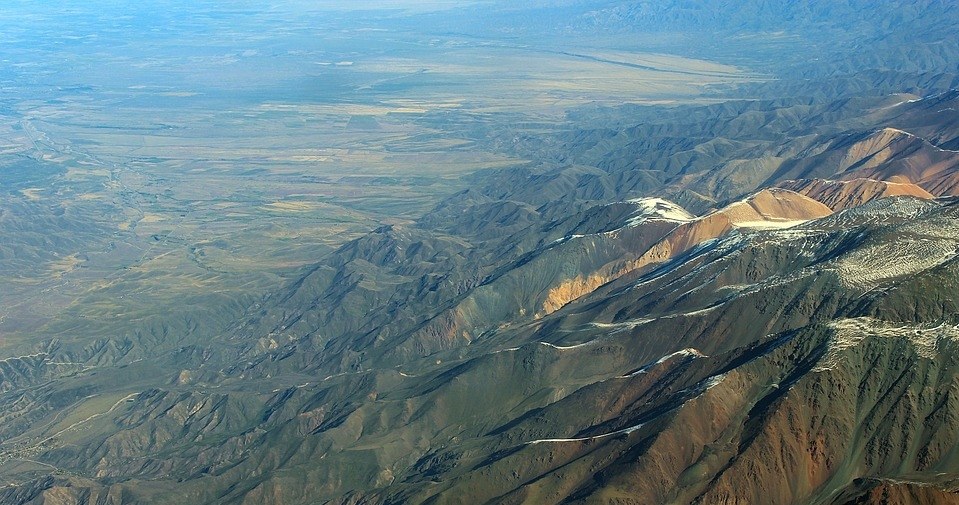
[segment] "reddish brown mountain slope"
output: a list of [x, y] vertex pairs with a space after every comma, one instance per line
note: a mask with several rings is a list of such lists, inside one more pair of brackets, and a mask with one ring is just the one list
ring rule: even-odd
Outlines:
[[761, 191], [700, 218], [679, 225], [664, 238], [636, 258], [587, 275], [581, 275], [558, 284], [551, 289], [540, 314], [552, 313], [573, 300], [591, 292], [600, 286], [629, 273], [651, 265], [664, 262], [701, 243], [723, 236], [736, 229], [774, 229], [794, 226], [809, 220], [831, 215], [833, 211], [825, 205], [799, 193], [781, 188], [769, 188]]
[[850, 180], [861, 178], [885, 180], [895, 182], [913, 182], [936, 196], [959, 195], [959, 152], [939, 148], [927, 141], [910, 133], [892, 128], [884, 128], [851, 146], [841, 161], [837, 174], [841, 179]]
[[915, 184], [865, 179], [857, 179], [842, 181], [819, 179], [801, 179], [781, 182], [778, 186], [802, 194], [826, 205], [835, 211], [855, 207], [876, 199], [894, 196], [913, 196], [926, 199], [931, 199], [935, 196]]

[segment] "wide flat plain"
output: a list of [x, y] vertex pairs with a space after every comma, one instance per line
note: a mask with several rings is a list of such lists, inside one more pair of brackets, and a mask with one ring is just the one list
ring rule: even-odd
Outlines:
[[60, 8], [27, 6], [3, 15], [3, 101], [0, 107], [0, 177], [4, 189], [0, 203], [0, 284], [0, 349], [16, 354], [51, 338], [74, 340], [127, 335], [132, 321], [199, 318], [198, 309], [229, 314], [345, 242], [383, 224], [409, 224], [442, 199], [467, 185], [463, 177], [476, 171], [520, 166], [530, 162], [488, 141], [486, 131], [507, 130], [529, 136], [563, 127], [567, 112], [584, 104], [673, 103], [710, 99], [709, 90], [760, 77], [721, 63], [609, 46], [608, 41], [545, 39], [538, 45], [464, 35], [443, 28], [413, 29], [389, 13], [344, 13], [319, 7], [305, 14], [281, 2], [269, 9], [245, 4], [232, 7], [205, 4], [191, 8], [159, 2], [170, 8], [157, 15], [153, 4], [118, 14], [94, 4]]

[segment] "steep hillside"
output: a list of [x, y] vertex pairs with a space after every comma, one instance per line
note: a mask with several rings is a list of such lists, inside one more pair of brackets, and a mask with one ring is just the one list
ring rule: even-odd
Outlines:
[[700, 218], [687, 220], [636, 257], [596, 271], [583, 274], [552, 287], [542, 308], [542, 313], [548, 314], [577, 298], [593, 291], [600, 286], [625, 275], [669, 260], [702, 243], [719, 238], [735, 230], [788, 228], [832, 213], [830, 209], [822, 204], [792, 191], [774, 188], [757, 193]]
[[[710, 240], [651, 269], [632, 271], [539, 319], [528, 317], [475, 336], [469, 344], [398, 362], [389, 350], [368, 347], [356, 370], [325, 375], [303, 364], [318, 352], [307, 343], [253, 352], [245, 365], [226, 367], [220, 359], [181, 360], [183, 369], [165, 385], [103, 402], [96, 424], [70, 420], [26, 438], [4, 457], [36, 459], [68, 474], [93, 475], [113, 483], [108, 488], [72, 477], [33, 481], [3, 491], [5, 498], [27, 504], [35, 496], [119, 496], [159, 503], [307, 503], [318, 498], [336, 503], [592, 502], [616, 498], [634, 502], [705, 502], [828, 503], [840, 496], [913, 491], [864, 487], [863, 481], [909, 482], [928, 496], [948, 495], [959, 437], [954, 427], [959, 305], [941, 293], [959, 288], [957, 206], [901, 197], [881, 200], [791, 228], [755, 229]], [[764, 216], [809, 200], [780, 190], [735, 205]], [[663, 203], [642, 203], [646, 215], [689, 218]], [[161, 492], [174, 478], [176, 496]], [[938, 289], [924, 287], [934, 278]]]
[[888, 127], [865, 135], [853, 135], [823, 147], [823, 153], [796, 161], [786, 171], [780, 172], [779, 177], [822, 177], [846, 180], [869, 179], [917, 185], [935, 196], [954, 196], [959, 189], [959, 178], [956, 174], [959, 163], [959, 152], [944, 149], [917, 136], [898, 129]]
[[[454, 195], [416, 223], [384, 226], [344, 245], [246, 309], [226, 330], [198, 343], [187, 337], [206, 328], [199, 324], [137, 335], [170, 349], [146, 360], [136, 340], [105, 339], [84, 346], [60, 341], [1, 362], [4, 402], [0, 466], [12, 484], [0, 490], [0, 501], [15, 503], [344, 503], [661, 503], [859, 503], [950, 499], [959, 478], [952, 394], [956, 380], [959, 213], [954, 198], [935, 199], [918, 185], [869, 179], [795, 181], [749, 193], [698, 217], [664, 198], [644, 197], [607, 201], [618, 193], [597, 170], [571, 166], [556, 178], [531, 170]], [[815, 144], [781, 166], [814, 167], [814, 160], [838, 160], [876, 135]], [[894, 133], [849, 163], [846, 171], [903, 169], [877, 153], [909, 137]], [[551, 190], [545, 196], [523, 184], [531, 179]]]
[[0, 112], [0, 366], [0, 505], [770, 504], [774, 505], [959, 504], [959, 83], [958, 8], [936, 0], [738, 1], [727, 0], [466, 2], [430, 1], [211, 3], [147, 3], [126, 17], [120, 4], [51, 6], [13, 0], [34, 17], [0, 9], [5, 24]]
[[[504, 195], [539, 206], [563, 195], [575, 195], [576, 200], [604, 201], [654, 195], [675, 201], [697, 214], [707, 213], [721, 203], [788, 180], [805, 179], [853, 180], [866, 178], [889, 182], [912, 183], [937, 196], [952, 195], [955, 185], [956, 145], [959, 133], [955, 111], [959, 105], [959, 93], [949, 91], [918, 98], [907, 93], [833, 99], [822, 102], [806, 99], [729, 101], [701, 107], [679, 106], [668, 110], [637, 106], [614, 109], [586, 109], [573, 116], [578, 120], [568, 131], [544, 136], [525, 136], [518, 131], [489, 132], [491, 141], [521, 156], [549, 162], [527, 172], [480, 180], [488, 185], [478, 191], [501, 199]], [[559, 192], [539, 193], [534, 190], [540, 180], [564, 180], [570, 185]], [[561, 214], [583, 208], [566, 199], [553, 203]], [[600, 168], [587, 172], [586, 166]]]
[[834, 210], [842, 210], [858, 206], [876, 199], [898, 196], [911, 196], [928, 199], [935, 198], [932, 194], [912, 183], [893, 182], [868, 179], [856, 179], [845, 181], [818, 179], [802, 179], [780, 182], [777, 187], [791, 190], [809, 197], [826, 205]]

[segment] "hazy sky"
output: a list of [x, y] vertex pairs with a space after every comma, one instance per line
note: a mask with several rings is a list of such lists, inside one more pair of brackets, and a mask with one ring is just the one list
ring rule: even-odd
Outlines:
[[488, 3], [495, 3], [501, 0], [364, 0], [360, 1], [340, 0], [314, 0], [303, 3], [313, 10], [331, 10], [346, 11], [392, 9], [416, 11], [428, 11], [441, 10], [475, 4]]

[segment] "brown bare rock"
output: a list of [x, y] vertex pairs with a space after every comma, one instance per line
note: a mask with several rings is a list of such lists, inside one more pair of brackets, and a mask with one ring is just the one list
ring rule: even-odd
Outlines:
[[[907, 182], [884, 181], [869, 179], [835, 180], [816, 179], [805, 179], [780, 182], [777, 187], [791, 190], [809, 197], [826, 205], [835, 211], [856, 207], [876, 199], [897, 196], [911, 196], [927, 199], [936, 198], [932, 194], [917, 185]], [[897, 176], [892, 179], [902, 179]]]
[[776, 183], [793, 179], [824, 179], [850, 181], [866, 179], [916, 185], [935, 196], [959, 196], [959, 151], [942, 147], [912, 133], [894, 127], [884, 127], [867, 133], [849, 134], [842, 138], [829, 140], [812, 150], [816, 154], [791, 160], [770, 182]]
[[850, 148], [845, 159], [841, 163], [837, 175], [844, 180], [867, 178], [900, 182], [907, 181], [917, 184], [936, 196], [952, 196], [959, 195], [959, 152], [941, 148], [913, 134], [893, 128], [884, 128]]
[[785, 227], [832, 214], [832, 210], [821, 203], [798, 193], [780, 188], [770, 188], [758, 192], [744, 200], [728, 205], [716, 213], [725, 215], [733, 226], [740, 227], [774, 228]]
[[959, 492], [942, 489], [932, 484], [903, 481], [868, 479], [863, 479], [856, 482], [849, 493], [845, 493], [841, 498], [833, 502], [836, 505], [954, 505], [959, 504]]
[[172, 2], [83, 2], [18, 2], [4, 3], [0, 114], [0, 475], [0, 505], [686, 505], [959, 505], [959, 89], [959, 10], [941, 0], [730, 1], [726, 0], [467, 2], [397, 0], [366, 2]]
[[552, 313], [572, 301], [615, 279], [648, 266], [664, 262], [706, 241], [721, 237], [736, 229], [774, 229], [794, 226], [810, 220], [830, 215], [833, 211], [821, 203], [793, 191], [779, 188], [766, 189], [705, 216], [679, 225], [664, 238], [637, 257], [592, 273], [581, 275], [563, 282], [551, 288], [543, 305], [541, 315]]

